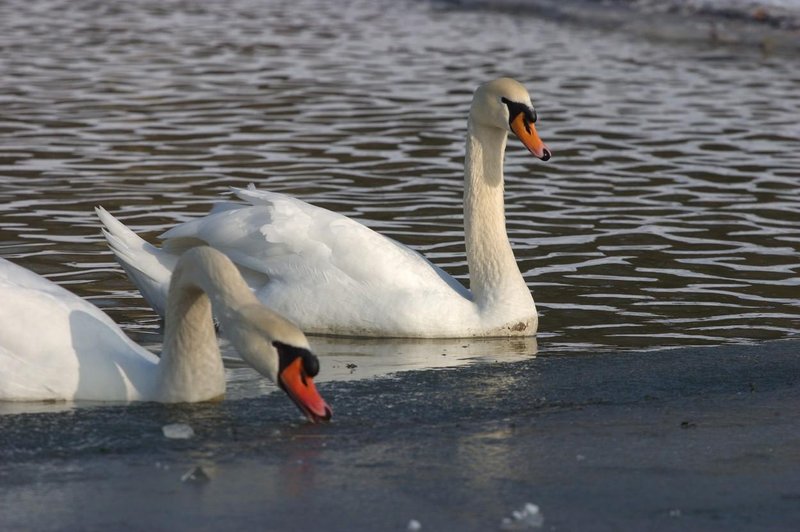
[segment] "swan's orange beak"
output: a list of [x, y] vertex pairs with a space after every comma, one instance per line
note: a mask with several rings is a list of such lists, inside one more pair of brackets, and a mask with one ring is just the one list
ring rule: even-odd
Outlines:
[[311, 422], [316, 423], [322, 421], [328, 421], [332, 416], [332, 410], [319, 393], [314, 385], [313, 378], [305, 372], [302, 358], [298, 357], [284, 368], [279, 377], [279, 385]]
[[512, 130], [530, 152], [538, 158], [544, 161], [550, 160], [552, 153], [545, 143], [540, 139], [533, 123], [525, 117], [525, 113], [518, 113], [516, 117], [510, 124]]

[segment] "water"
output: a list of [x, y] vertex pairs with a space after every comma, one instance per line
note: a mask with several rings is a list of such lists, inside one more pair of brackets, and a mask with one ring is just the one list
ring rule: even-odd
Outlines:
[[[539, 132], [555, 153], [547, 164], [532, 158], [512, 139], [506, 161], [508, 229], [518, 261], [541, 312], [539, 338], [530, 341], [396, 342], [314, 339], [331, 379], [358, 378], [404, 368], [462, 364], [475, 358], [511, 360], [532, 355], [740, 343], [795, 337], [800, 330], [800, 91], [800, 64], [795, 57], [707, 42], [672, 42], [536, 16], [536, 9], [508, 12], [415, 2], [232, 1], [224, 4], [142, 0], [124, 3], [11, 0], [0, 7], [0, 254], [49, 277], [99, 305], [138, 340], [156, 349], [161, 340], [158, 322], [113, 261], [101, 237], [92, 208], [100, 203], [150, 240], [170, 226], [203, 214], [233, 186], [256, 185], [289, 193], [353, 217], [417, 249], [456, 276], [466, 279], [461, 213], [463, 142], [471, 93], [480, 82], [505, 74], [522, 80], [531, 92], [540, 117]], [[232, 380], [248, 383], [256, 379], [232, 362]]]
[[[332, 424], [309, 425], [287, 399], [225, 350], [230, 374], [229, 401], [192, 405], [2, 405], [0, 419], [0, 529], [110, 529], [130, 528], [219, 529], [402, 530], [413, 518], [426, 530], [494, 530], [532, 501], [546, 517], [542, 530], [715, 530], [790, 529], [798, 520], [798, 342], [763, 342], [797, 336], [800, 329], [800, 201], [796, 192], [800, 178], [800, 69], [797, 58], [766, 46], [724, 46], [715, 25], [664, 24], [660, 15], [595, 25], [577, 3], [531, 0], [538, 8], [483, 9], [412, 1], [176, 1], [6, 0], [0, 11], [0, 254], [47, 276], [100, 305], [135, 338], [156, 351], [162, 342], [158, 321], [112, 261], [91, 208], [100, 203], [152, 239], [166, 228], [204, 213], [231, 186], [253, 182], [347, 213], [418, 249], [461, 278], [466, 274], [460, 219], [463, 138], [470, 94], [480, 81], [509, 74], [526, 83], [540, 112], [539, 130], [556, 155], [546, 164], [533, 159], [513, 140], [507, 157], [509, 229], [520, 264], [542, 313], [539, 338], [447, 341], [313, 340], [328, 380], [319, 387], [336, 412]], [[164, 426], [190, 425], [196, 436], [187, 440], [165, 438]], [[456, 366], [446, 371], [400, 372], [389, 378], [365, 378], [405, 369]], [[664, 347], [724, 346], [656, 351]]]

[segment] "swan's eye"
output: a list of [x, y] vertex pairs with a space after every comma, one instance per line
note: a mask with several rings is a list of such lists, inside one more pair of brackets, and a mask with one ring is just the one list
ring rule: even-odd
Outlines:
[[316, 356], [309, 351], [305, 351], [302, 356], [303, 358], [303, 366], [305, 371], [308, 376], [312, 377], [316, 376], [319, 372], [319, 362]]
[[279, 361], [280, 371], [299, 358], [301, 358], [303, 370], [307, 376], [313, 377], [317, 375], [319, 371], [319, 362], [316, 356], [307, 349], [292, 346], [274, 340], [273, 345], [276, 349], [279, 355]]
[[521, 113], [524, 115], [526, 122], [535, 124], [537, 120], [537, 115], [535, 109], [525, 104], [511, 101], [504, 97], [502, 97], [501, 102], [507, 106], [509, 111], [509, 123], [512, 123], [517, 116]]

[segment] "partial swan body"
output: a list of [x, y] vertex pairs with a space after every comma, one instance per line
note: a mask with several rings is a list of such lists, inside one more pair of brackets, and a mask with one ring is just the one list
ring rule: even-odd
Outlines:
[[223, 254], [208, 247], [198, 247], [190, 250], [176, 262], [167, 300], [164, 345], [160, 358], [135, 343], [100, 309], [52, 282], [4, 259], [0, 261], [0, 401], [34, 401], [53, 400], [193, 402], [221, 399], [225, 391], [225, 374], [214, 328], [212, 309], [231, 342], [246, 362], [281, 387], [311, 421], [327, 420], [332, 411], [315, 389], [312, 378], [318, 372], [318, 361], [309, 349], [307, 339], [298, 328], [258, 302], [232, 262]]
[[538, 320], [534, 301], [517, 265], [505, 228], [503, 160], [508, 133], [512, 131], [535, 156], [546, 161], [552, 155], [535, 130], [536, 115], [528, 92], [517, 81], [503, 78], [484, 84], [476, 90], [469, 115], [465, 165], [464, 224], [471, 290], [416, 252], [344, 216], [284, 195], [250, 188], [232, 190], [246, 204], [222, 203], [205, 217], [176, 226], [163, 234], [163, 249], [147, 243], [105, 211], [98, 211], [111, 249], [148, 302], [163, 316], [171, 271], [180, 253], [196, 245], [209, 245], [231, 257], [256, 295], [308, 333], [386, 337], [432, 337], [531, 336], [537, 332]]

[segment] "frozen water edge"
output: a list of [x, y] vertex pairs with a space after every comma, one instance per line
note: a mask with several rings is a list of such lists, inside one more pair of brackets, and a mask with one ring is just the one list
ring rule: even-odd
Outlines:
[[169, 439], [191, 439], [195, 434], [193, 429], [190, 425], [182, 423], [175, 423], [162, 426], [162, 432], [165, 437]]
[[684, 0], [558, 0], [502, 0], [490, 2], [486, 0], [468, 0], [459, 4], [494, 10], [507, 10], [582, 24], [614, 31], [625, 31], [659, 40], [675, 42], [705, 42], [716, 47], [732, 46], [758, 49], [766, 53], [794, 53], [800, 50], [800, 3], [794, 0], [761, 2], [746, 0], [708, 0], [704, 1]]
[[537, 505], [529, 502], [525, 504], [521, 510], [514, 510], [511, 517], [504, 517], [500, 525], [501, 530], [525, 530], [535, 528], [540, 528], [544, 523], [544, 517]]
[[[202, 405], [134, 405], [90, 408], [61, 412], [0, 416], [0, 522], [4, 529], [95, 529], [128, 522], [149, 529], [207, 530], [224, 521], [226, 530], [252, 530], [255, 523], [268, 523], [276, 529], [301, 528], [352, 532], [402, 529], [412, 516], [425, 530], [496, 531], [513, 508], [522, 516], [526, 509], [509, 505], [533, 500], [548, 516], [541, 530], [673, 530], [678, 519], [682, 530], [750, 531], [754, 521], [763, 529], [786, 530], [800, 519], [796, 447], [800, 428], [800, 341], [786, 341], [752, 345], [613, 354], [537, 358], [514, 363], [478, 364], [443, 370], [400, 373], [393, 378], [323, 383], [321, 390], [337, 410], [337, 418], [328, 425], [295, 424], [295, 407], [279, 395]], [[190, 419], [198, 435], [177, 445], [161, 433], [166, 419]], [[194, 471], [199, 461], [214, 477], [210, 482], [180, 482], [180, 472]]]

